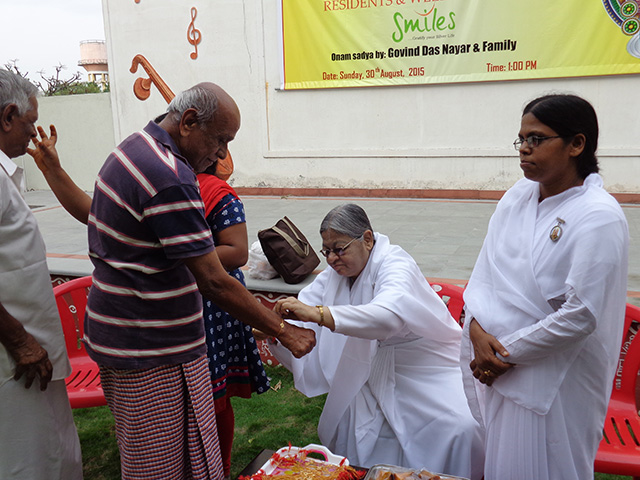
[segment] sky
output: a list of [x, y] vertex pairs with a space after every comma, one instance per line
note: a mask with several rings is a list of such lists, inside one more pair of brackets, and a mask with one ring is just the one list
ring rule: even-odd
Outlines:
[[67, 66], [61, 73], [61, 78], [68, 78], [78, 71], [82, 73], [81, 81], [87, 79], [86, 70], [77, 65], [80, 58], [80, 42], [84, 40], [105, 40], [101, 0], [0, 0], [0, 69], [11, 60], [17, 60], [16, 64], [22, 73], [27, 73], [31, 80], [41, 80], [39, 71], [44, 70], [45, 76], [53, 76], [57, 65], [61, 64]]

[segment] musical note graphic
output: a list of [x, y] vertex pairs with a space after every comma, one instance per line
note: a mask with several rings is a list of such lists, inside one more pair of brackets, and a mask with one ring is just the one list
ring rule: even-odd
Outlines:
[[194, 6], [191, 9], [191, 21], [188, 27], [187, 36], [188, 42], [194, 46], [195, 51], [190, 54], [191, 59], [196, 59], [198, 56], [198, 45], [201, 41], [201, 33], [194, 25], [195, 20], [197, 15], [197, 10]]
[[145, 101], [150, 95], [151, 84], [155, 84], [156, 86], [167, 103], [169, 103], [175, 96], [168, 85], [164, 81], [143, 55], [138, 54], [132, 59], [132, 63], [130, 69], [130, 73], [137, 73], [138, 66], [142, 66], [149, 78], [137, 78], [134, 83], [134, 95], [139, 99]]

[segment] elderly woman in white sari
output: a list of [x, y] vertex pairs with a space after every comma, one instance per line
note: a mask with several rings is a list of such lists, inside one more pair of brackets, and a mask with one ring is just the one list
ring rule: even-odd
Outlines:
[[465, 292], [467, 319], [464, 330], [461, 360], [470, 406], [486, 428], [485, 480], [577, 480], [593, 478], [593, 467], [621, 344], [626, 297], [628, 249], [628, 228], [623, 212], [615, 199], [604, 190], [596, 157], [598, 126], [595, 111], [587, 101], [574, 95], [549, 95], [534, 100], [525, 107], [515, 145], [524, 177], [502, 197], [489, 224], [488, 234]]
[[330, 266], [299, 294], [298, 300], [292, 297], [278, 301], [275, 308], [284, 318], [298, 320], [316, 331], [317, 345], [304, 359], [294, 359], [284, 348], [274, 345], [271, 352], [294, 374], [296, 388], [309, 397], [329, 393], [318, 426], [320, 441], [335, 453], [346, 456], [352, 464], [368, 467], [381, 463], [416, 468], [424, 467], [436, 472], [472, 478], [482, 477], [483, 449], [479, 425], [472, 417], [464, 396], [459, 360], [461, 329], [449, 313], [444, 303], [432, 289], [411, 256], [380, 233], [374, 233], [365, 211], [355, 204], [338, 206], [327, 214], [320, 227], [323, 244], [322, 252]]

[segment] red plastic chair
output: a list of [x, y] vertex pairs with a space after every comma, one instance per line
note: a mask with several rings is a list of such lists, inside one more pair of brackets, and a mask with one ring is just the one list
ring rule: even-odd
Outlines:
[[614, 381], [614, 385], [605, 420], [604, 433], [597, 452], [595, 463], [595, 472], [632, 476], [637, 480], [640, 480], [640, 418], [636, 401], [636, 385], [640, 364], [640, 335], [632, 331], [630, 336], [626, 335], [633, 321], [640, 322], [640, 308], [627, 303], [625, 318], [625, 337], [621, 351], [621, 365]]
[[92, 276], [81, 277], [54, 287], [56, 301], [63, 328], [67, 351], [73, 371], [66, 379], [67, 390], [70, 402], [72, 408], [84, 408], [107, 405], [101, 385], [98, 366], [88, 355], [82, 342], [84, 332], [83, 325], [88, 293], [92, 283]]
[[463, 308], [464, 304], [463, 296], [464, 288], [455, 285], [444, 283], [431, 283], [431, 286], [443, 300], [447, 306], [448, 309], [453, 318], [462, 326], [464, 322]]

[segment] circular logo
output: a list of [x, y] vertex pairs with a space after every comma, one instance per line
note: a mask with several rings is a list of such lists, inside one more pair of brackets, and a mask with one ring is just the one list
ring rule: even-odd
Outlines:
[[628, 18], [636, 15], [638, 11], [638, 6], [636, 2], [634, 1], [627, 1], [622, 4], [620, 8], [620, 12], [623, 17]]
[[640, 23], [637, 18], [627, 18], [623, 23], [621, 28], [624, 34], [631, 36], [637, 33], [640, 28]]

